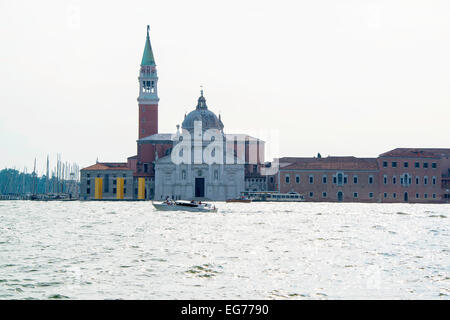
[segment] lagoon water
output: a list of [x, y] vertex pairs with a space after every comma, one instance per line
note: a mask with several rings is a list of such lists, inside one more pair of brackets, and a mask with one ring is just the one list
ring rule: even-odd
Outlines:
[[154, 210], [150, 202], [57, 202], [1, 201], [0, 206], [0, 299], [385, 299], [450, 299], [450, 205], [306, 203], [266, 203], [236, 204], [217, 203], [220, 213], [159, 212]]

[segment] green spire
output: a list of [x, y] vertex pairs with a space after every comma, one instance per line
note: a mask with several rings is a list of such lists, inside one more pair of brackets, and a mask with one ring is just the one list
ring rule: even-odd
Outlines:
[[148, 24], [147, 29], [147, 34], [144, 52], [143, 55], [141, 65], [144, 66], [155, 66], [155, 62], [151, 46], [150, 41], [149, 34], [149, 30], [150, 28]]

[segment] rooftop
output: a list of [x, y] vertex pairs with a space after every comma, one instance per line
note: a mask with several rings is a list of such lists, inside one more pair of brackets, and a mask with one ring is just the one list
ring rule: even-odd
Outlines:
[[91, 171], [110, 170], [133, 170], [128, 167], [127, 168], [127, 163], [109, 163], [103, 162], [105, 163], [97, 163], [95, 164], [82, 169], [80, 170], [83, 171]]
[[409, 157], [430, 158], [435, 158], [450, 157], [450, 149], [446, 148], [398, 148], [391, 150], [380, 155], [380, 157]]
[[338, 157], [332, 156], [324, 158], [296, 158], [292, 157], [286, 158], [280, 158], [279, 160], [282, 170], [289, 170], [293, 169], [302, 170], [377, 170], [378, 166], [376, 158], [358, 158], [351, 156]]

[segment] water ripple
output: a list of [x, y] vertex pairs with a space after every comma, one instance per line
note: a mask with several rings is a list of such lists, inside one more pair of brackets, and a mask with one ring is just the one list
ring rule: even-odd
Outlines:
[[447, 299], [450, 294], [449, 261], [450, 205], [296, 203], [254, 203], [250, 204], [216, 203], [220, 210], [218, 214], [200, 214], [185, 212], [155, 212], [148, 202], [55, 202], [3, 201], [0, 212], [0, 299], [286, 299]]

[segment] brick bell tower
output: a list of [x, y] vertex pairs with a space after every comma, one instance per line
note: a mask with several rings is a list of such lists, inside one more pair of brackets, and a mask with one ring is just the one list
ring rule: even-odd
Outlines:
[[138, 137], [139, 139], [158, 133], [158, 105], [159, 99], [157, 91], [157, 85], [158, 79], [155, 61], [150, 41], [149, 33], [150, 27], [147, 25], [147, 33], [144, 51], [140, 68], [139, 81], [139, 95], [138, 99], [139, 109], [139, 114]]

